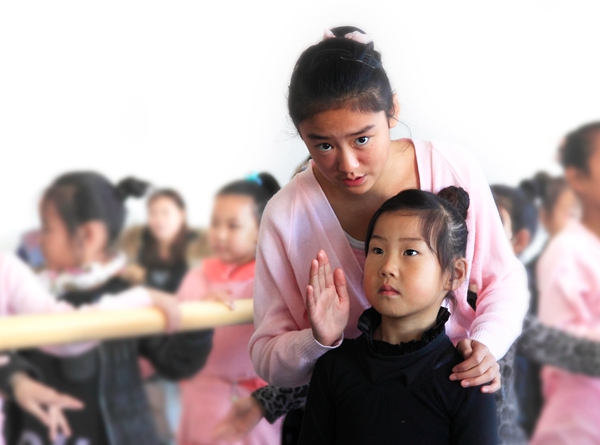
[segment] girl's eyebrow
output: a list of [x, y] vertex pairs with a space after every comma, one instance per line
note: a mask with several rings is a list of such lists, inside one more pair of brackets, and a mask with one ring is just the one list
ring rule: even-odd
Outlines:
[[[348, 134], [344, 137], [349, 137], [358, 136], [367, 132], [374, 128], [376, 126], [375, 124], [371, 124], [354, 133]], [[325, 140], [329, 139], [329, 137], [313, 133], [309, 133], [306, 137], [315, 140]]]
[[[419, 242], [424, 241], [422, 237], [400, 237], [396, 240], [401, 241], [412, 241]], [[374, 234], [371, 237], [371, 239], [375, 239], [384, 240], [387, 238], [385, 237], [380, 235]]]

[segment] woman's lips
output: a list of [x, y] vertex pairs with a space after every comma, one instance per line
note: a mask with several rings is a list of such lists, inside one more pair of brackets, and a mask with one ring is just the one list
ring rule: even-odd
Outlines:
[[349, 187], [354, 187], [362, 185], [365, 179], [365, 177], [364, 175], [353, 179], [348, 179], [348, 178], [343, 180], [344, 184]]

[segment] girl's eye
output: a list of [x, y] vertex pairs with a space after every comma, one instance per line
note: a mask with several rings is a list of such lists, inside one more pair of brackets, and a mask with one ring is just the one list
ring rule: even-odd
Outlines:
[[331, 144], [327, 143], [323, 143], [316, 146], [322, 151], [330, 151], [333, 147]]
[[408, 256], [414, 256], [418, 254], [418, 252], [416, 250], [412, 249], [408, 249], [404, 251], [403, 255]]
[[383, 254], [383, 249], [376, 247], [375, 246], [372, 250], [373, 253], [379, 255]]
[[359, 146], [363, 146], [367, 144], [370, 138], [365, 136], [361, 137], [360, 137], [355, 140], [355, 144]]

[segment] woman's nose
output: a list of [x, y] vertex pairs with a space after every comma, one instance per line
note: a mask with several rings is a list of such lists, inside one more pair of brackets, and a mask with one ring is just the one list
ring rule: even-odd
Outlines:
[[338, 169], [342, 172], [346, 173], [350, 173], [354, 171], [358, 168], [359, 164], [358, 160], [353, 150], [349, 149], [341, 149], [338, 160]]

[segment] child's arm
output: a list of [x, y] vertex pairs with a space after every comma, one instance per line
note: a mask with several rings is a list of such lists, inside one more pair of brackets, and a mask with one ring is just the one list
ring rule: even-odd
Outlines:
[[494, 394], [484, 394], [477, 388], [470, 388], [464, 390], [456, 402], [451, 422], [450, 441], [450, 445], [498, 445], [498, 438], [497, 413], [495, 398]]
[[518, 353], [540, 364], [555, 366], [573, 373], [581, 373], [596, 377], [600, 376], [600, 342], [590, 340], [567, 333], [559, 329], [550, 327], [542, 323], [535, 316], [526, 316], [523, 331], [518, 341]]
[[213, 329], [207, 329], [177, 334], [147, 337], [140, 339], [140, 354], [149, 359], [155, 370], [162, 376], [168, 379], [175, 380], [179, 380], [190, 377], [197, 373], [205, 364], [212, 346]]
[[298, 441], [298, 445], [314, 445], [325, 444], [330, 445], [335, 443], [336, 422], [334, 396], [334, 385], [329, 380], [326, 366], [324, 366], [323, 360], [319, 359], [317, 362], [309, 384], [307, 400], [305, 410], [302, 419], [302, 424], [300, 434]]

